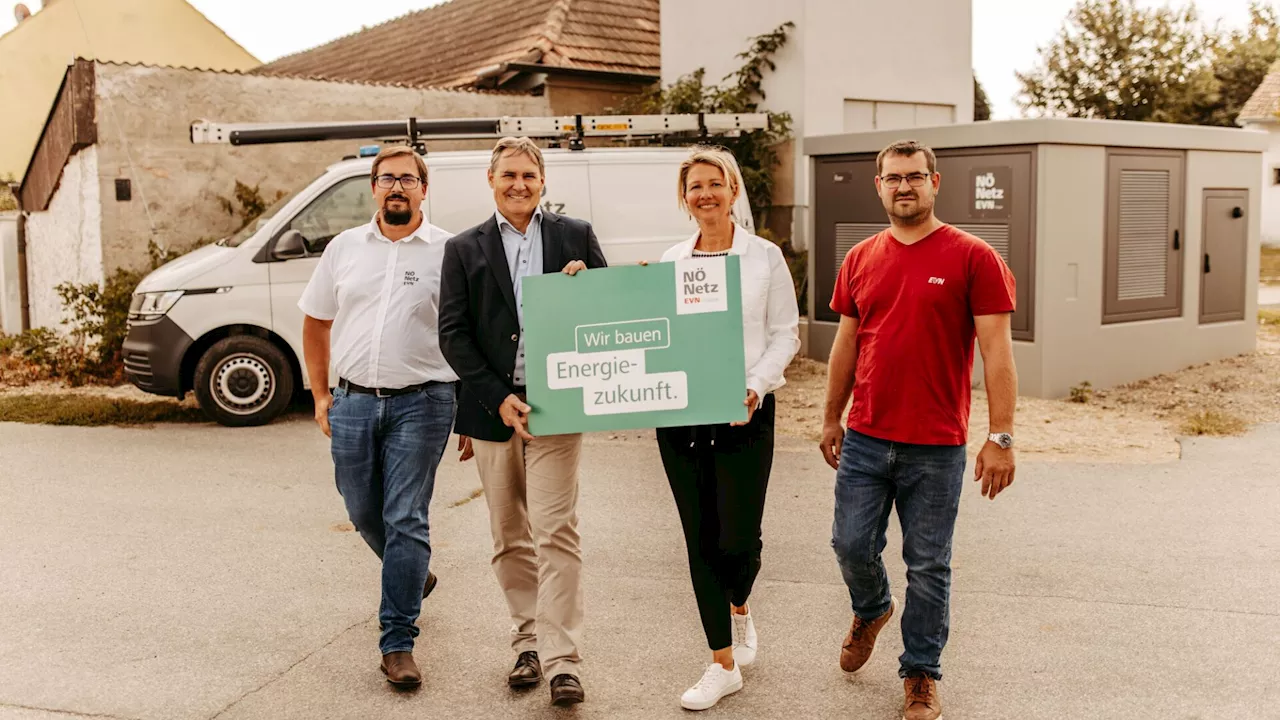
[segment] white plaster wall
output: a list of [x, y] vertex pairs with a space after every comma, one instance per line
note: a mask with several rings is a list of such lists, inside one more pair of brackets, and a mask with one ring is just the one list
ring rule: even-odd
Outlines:
[[776, 70], [766, 72], [763, 84], [765, 109], [792, 114], [795, 143], [791, 169], [793, 184], [780, 177], [780, 185], [790, 187], [797, 225], [793, 238], [803, 246], [806, 234], [803, 224], [809, 200], [807, 164], [802, 137], [845, 132], [845, 101], [942, 105], [954, 106], [953, 122], [970, 122], [973, 114], [972, 35], [972, 0], [918, 0], [909, 7], [910, 25], [903, 23], [903, 6], [866, 0], [796, 0], [787, 4], [773, 0], [661, 0], [662, 16], [679, 20], [661, 23], [662, 81], [665, 86], [699, 67], [706, 68], [706, 81], [716, 84], [742, 64], [736, 55], [747, 49], [749, 37], [766, 33], [788, 20], [796, 23], [785, 46], [775, 56]]
[[96, 147], [88, 147], [72, 157], [64, 168], [59, 185], [45, 212], [30, 213], [27, 222], [27, 253], [31, 326], [60, 329], [64, 311], [55, 287], [62, 282], [99, 283], [104, 279], [103, 269], [101, 207], [98, 176], [98, 155]]

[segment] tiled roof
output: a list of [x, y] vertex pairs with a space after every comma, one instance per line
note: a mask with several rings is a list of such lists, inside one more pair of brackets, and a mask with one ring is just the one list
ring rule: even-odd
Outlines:
[[1280, 121], [1276, 114], [1280, 109], [1280, 60], [1273, 64], [1268, 73], [1250, 98], [1243, 107], [1237, 119], [1237, 123], [1242, 125], [1247, 122], [1262, 122], [1275, 123]]
[[531, 63], [580, 70], [617, 72], [658, 76], [660, 69], [659, 0], [451, 0], [338, 39], [314, 49], [287, 56], [254, 69], [252, 73], [440, 87], [457, 87], [475, 84], [479, 72], [506, 62]]

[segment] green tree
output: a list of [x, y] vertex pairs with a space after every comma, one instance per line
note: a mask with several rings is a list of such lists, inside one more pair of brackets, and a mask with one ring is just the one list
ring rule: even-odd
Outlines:
[[[700, 68], [682, 77], [666, 88], [657, 87], [643, 94], [627, 99], [617, 111], [624, 114], [743, 113], [767, 112], [760, 109], [765, 96], [762, 85], [765, 72], [777, 69], [772, 57], [786, 43], [788, 31], [794, 28], [794, 23], [787, 21], [771, 32], [750, 39], [750, 47], [735, 57], [744, 61], [741, 67], [723, 78], [720, 85], [707, 85], [705, 79], [705, 68]], [[716, 141], [733, 152], [741, 169], [746, 192], [758, 226], [762, 222], [765, 210], [772, 204], [774, 173], [778, 161], [777, 146], [790, 138], [791, 118], [789, 114], [768, 112], [771, 124], [768, 130], [741, 133], [739, 137], [717, 137]]]
[[1247, 27], [1224, 32], [1219, 26], [1205, 27], [1194, 6], [1146, 8], [1137, 6], [1134, 0], [1082, 0], [1068, 15], [1066, 25], [1048, 46], [1039, 48], [1040, 60], [1030, 72], [1016, 74], [1021, 85], [1018, 103], [1029, 114], [1208, 125], [1233, 126], [1240, 110], [1276, 60], [1280, 34], [1276, 13], [1271, 7], [1252, 1]]
[[628, 114], [743, 113], [768, 112], [771, 126], [766, 130], [746, 132], [737, 137], [718, 137], [714, 140], [731, 151], [738, 162], [758, 234], [779, 246], [789, 266], [802, 316], [807, 310], [807, 252], [797, 251], [789, 239], [779, 239], [766, 227], [767, 211], [772, 204], [774, 173], [778, 166], [777, 146], [791, 138], [791, 118], [789, 114], [771, 112], [760, 109], [765, 97], [763, 82], [765, 72], [777, 69], [771, 57], [786, 44], [788, 31], [795, 28], [789, 20], [768, 33], [750, 38], [750, 47], [735, 57], [743, 61], [742, 67], [723, 78], [720, 85], [706, 85], [704, 68], [700, 68], [682, 77], [666, 88], [656, 87], [646, 93], [627, 100], [617, 112]]
[[989, 99], [983, 87], [975, 75], [973, 80], [974, 90], [974, 108], [973, 121], [985, 121], [990, 119], [991, 115], [991, 109]]
[[1211, 34], [1211, 71], [1216, 89], [1209, 101], [1197, 108], [1197, 124], [1225, 126], [1234, 126], [1241, 110], [1268, 73], [1280, 55], [1280, 21], [1274, 8], [1254, 2], [1250, 6], [1250, 21], [1245, 28]]
[[1082, 0], [1069, 14], [1065, 26], [1048, 46], [1037, 48], [1041, 59], [1030, 72], [1016, 74], [1021, 86], [1018, 104], [1031, 114], [1143, 121], [1183, 122], [1188, 103], [1209, 102], [1207, 96], [1212, 90], [1205, 73], [1207, 59], [1203, 55], [1204, 40], [1194, 6], [1178, 9], [1168, 7], [1139, 8], [1133, 0]]

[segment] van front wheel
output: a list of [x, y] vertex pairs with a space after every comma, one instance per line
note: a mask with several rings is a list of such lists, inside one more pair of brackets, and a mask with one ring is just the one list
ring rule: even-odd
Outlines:
[[253, 335], [237, 335], [220, 340], [207, 350], [196, 365], [194, 390], [201, 409], [208, 417], [225, 426], [238, 427], [262, 425], [268, 423], [284, 411], [293, 396], [294, 380], [290, 365], [283, 353], [270, 341]]

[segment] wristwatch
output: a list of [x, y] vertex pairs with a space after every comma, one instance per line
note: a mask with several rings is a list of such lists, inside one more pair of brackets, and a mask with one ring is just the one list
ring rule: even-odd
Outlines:
[[989, 440], [995, 443], [1004, 449], [1008, 449], [1012, 447], [1013, 443], [1013, 438], [1011, 434], [1007, 433], [991, 433], [989, 436]]

